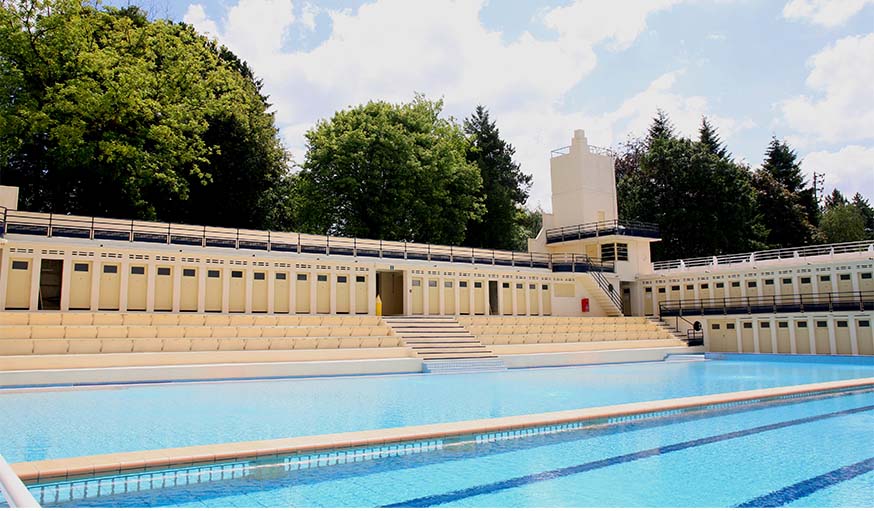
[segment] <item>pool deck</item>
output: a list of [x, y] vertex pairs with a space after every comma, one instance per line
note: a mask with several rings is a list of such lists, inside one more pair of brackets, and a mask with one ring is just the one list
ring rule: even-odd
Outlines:
[[778, 399], [799, 395], [857, 390], [874, 387], [874, 377], [699, 396], [614, 405], [535, 414], [353, 432], [306, 436], [278, 439], [240, 442], [96, 455], [29, 462], [14, 463], [12, 467], [21, 480], [27, 483], [51, 481], [68, 478], [107, 475], [222, 462], [238, 461], [314, 452], [441, 439], [574, 423], [598, 423], [606, 420], [653, 413], [759, 400]]

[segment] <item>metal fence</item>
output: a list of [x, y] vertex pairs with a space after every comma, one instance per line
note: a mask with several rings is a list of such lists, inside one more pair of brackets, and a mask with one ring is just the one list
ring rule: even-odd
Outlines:
[[658, 271], [699, 267], [704, 267], [739, 264], [775, 260], [781, 260], [815, 256], [863, 252], [874, 252], [874, 239], [862, 241], [768, 250], [753, 252], [705, 257], [659, 261], [653, 263], [653, 269]]
[[874, 291], [860, 291], [858, 292], [836, 292], [811, 294], [777, 295], [750, 297], [740, 297], [688, 300], [663, 301], [659, 303], [659, 315], [663, 317], [709, 315], [750, 314], [824, 312], [845, 311], [874, 311]]
[[256, 250], [269, 252], [344, 256], [493, 265], [498, 266], [548, 269], [555, 272], [614, 272], [614, 261], [604, 261], [579, 254], [556, 254], [479, 249], [449, 246], [280, 232], [226, 228], [66, 215], [8, 210], [4, 208], [0, 212], [0, 234], [21, 234], [47, 237], [164, 244], [199, 247]]
[[546, 230], [547, 243], [555, 243], [611, 235], [620, 235], [656, 238], [660, 236], [658, 226], [652, 223], [636, 221], [628, 221], [620, 219], [618, 220], [602, 221], [550, 229]]

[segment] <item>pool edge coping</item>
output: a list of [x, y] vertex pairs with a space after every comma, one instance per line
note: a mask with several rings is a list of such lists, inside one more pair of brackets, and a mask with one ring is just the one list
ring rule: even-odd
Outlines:
[[857, 389], [874, 386], [874, 377], [870, 377], [698, 396], [694, 396], [533, 414], [342, 433], [334, 433], [266, 440], [246, 441], [74, 457], [11, 464], [12, 468], [21, 480], [27, 483], [47, 482], [76, 477], [122, 474], [147, 470], [273, 457], [280, 455], [293, 455], [312, 452], [439, 439], [443, 438], [493, 433], [503, 431], [609, 419], [628, 416], [761, 399], [776, 398], [799, 394]]

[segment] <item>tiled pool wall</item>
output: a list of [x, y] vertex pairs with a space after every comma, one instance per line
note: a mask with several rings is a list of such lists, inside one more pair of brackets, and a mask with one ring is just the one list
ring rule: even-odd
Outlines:
[[231, 460], [219, 463], [207, 462], [154, 470], [86, 476], [78, 478], [63, 478], [30, 484], [29, 488], [41, 505], [57, 506], [83, 499], [178, 487], [250, 477], [257, 471], [259, 475], [271, 469], [281, 473], [355, 463], [385, 458], [399, 457], [462, 447], [468, 444], [482, 444], [576, 431], [584, 429], [605, 428], [624, 423], [658, 421], [671, 416], [689, 416], [689, 419], [740, 412], [781, 404], [787, 404], [843, 395], [873, 393], [873, 384], [851, 389], [832, 389], [750, 399], [580, 421], [483, 433], [342, 449], [305, 452], [288, 455]]
[[856, 355], [823, 355], [801, 354], [769, 354], [735, 353], [707, 352], [704, 357], [711, 360], [734, 361], [763, 362], [815, 363], [830, 364], [842, 364], [853, 365], [874, 366], [874, 356]]

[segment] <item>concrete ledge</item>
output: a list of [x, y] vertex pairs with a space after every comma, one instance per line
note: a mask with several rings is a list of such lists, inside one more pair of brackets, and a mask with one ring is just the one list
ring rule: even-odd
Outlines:
[[122, 367], [75, 369], [53, 369], [6, 371], [0, 372], [0, 387], [10, 387], [158, 382], [272, 378], [283, 377], [330, 376], [373, 374], [417, 373], [422, 371], [422, 360], [414, 358], [385, 358], [362, 360], [332, 360], [285, 362], [247, 363]]
[[269, 457], [315, 451], [333, 450], [490, 433], [501, 431], [600, 420], [656, 412], [699, 408], [705, 406], [785, 397], [820, 392], [844, 391], [874, 388], [874, 378], [857, 379], [699, 396], [517, 416], [375, 430], [258, 441], [241, 442], [69, 458], [12, 464], [17, 475], [25, 482], [49, 481], [66, 478], [165, 468], [172, 466]]
[[[543, 367], [621, 363], [663, 361], [668, 355], [677, 354], [695, 354], [704, 353], [703, 347], [675, 346], [661, 347], [629, 349], [609, 348], [619, 343], [613, 342], [607, 343], [578, 343], [590, 345], [601, 344], [588, 351], [571, 351], [520, 353], [519, 351], [494, 349], [496, 346], [490, 346], [505, 364], [509, 368]], [[513, 345], [506, 348], [526, 348], [528, 345]], [[545, 345], [529, 345], [534, 348]], [[558, 349], [563, 346], [557, 345]]]

